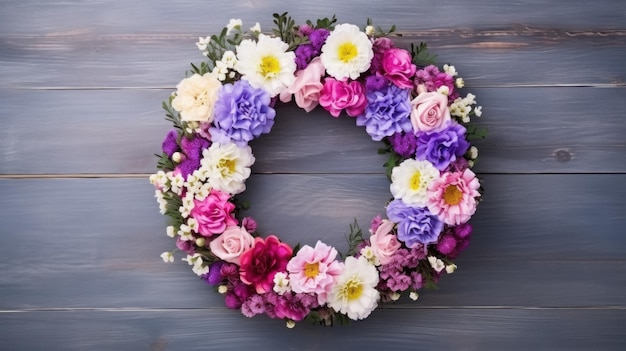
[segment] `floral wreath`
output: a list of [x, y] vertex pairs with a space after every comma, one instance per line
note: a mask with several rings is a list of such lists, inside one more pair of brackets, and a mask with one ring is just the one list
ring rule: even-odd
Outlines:
[[[274, 15], [272, 35], [263, 34], [258, 23], [247, 32], [243, 31], [241, 20], [232, 20], [219, 34], [200, 39], [196, 45], [208, 59], [192, 68], [163, 106], [175, 128], [166, 134], [158, 164], [158, 172], [150, 176], [162, 214], [172, 218], [167, 232], [196, 274], [223, 294], [227, 308], [238, 309], [247, 317], [263, 314], [285, 320], [288, 328], [305, 319], [327, 325], [365, 319], [382, 302], [398, 300], [404, 292], [415, 301], [421, 288], [434, 287], [443, 273], [452, 273], [457, 267], [452, 261], [468, 245], [472, 228], [467, 222], [475, 212], [481, 193], [479, 180], [470, 169], [477, 159], [477, 150], [469, 141], [484, 136], [484, 130], [470, 125], [470, 116], [480, 116], [482, 112], [471, 93], [461, 98], [459, 90], [464, 84], [452, 65], [437, 67], [425, 44], [411, 45], [410, 51], [395, 46], [389, 37], [395, 33], [395, 25], [388, 31], [373, 27], [369, 19], [363, 31], [353, 24], [337, 24], [335, 16], [299, 25], [286, 13]], [[293, 97], [297, 106], [309, 112], [319, 105], [336, 118], [346, 113], [375, 140], [384, 142], [381, 153], [390, 153], [386, 166], [393, 199], [386, 204], [386, 220], [377, 215], [371, 222], [369, 238], [364, 238], [357, 224], [350, 225], [349, 250], [341, 255], [336, 248], [319, 241], [313, 246], [291, 246], [274, 235], [260, 237], [255, 219], [241, 215], [248, 206], [235, 197], [245, 190], [255, 158], [248, 142], [271, 130], [276, 114], [274, 103], [291, 101]], [[173, 251], [161, 254], [164, 262], [173, 262]]]

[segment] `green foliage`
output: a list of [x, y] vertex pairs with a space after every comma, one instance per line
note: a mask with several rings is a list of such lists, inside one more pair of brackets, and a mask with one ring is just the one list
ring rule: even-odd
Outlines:
[[191, 135], [188, 131], [186, 122], [182, 121], [179, 114], [176, 110], [172, 108], [171, 104], [175, 96], [171, 95], [168, 100], [162, 103], [162, 108], [166, 111], [166, 115], [165, 119], [171, 123], [176, 129], [180, 130], [182, 134], [186, 137], [191, 137]]
[[479, 127], [475, 125], [466, 125], [466, 136], [467, 140], [471, 142], [472, 141], [486, 138], [487, 134], [487, 128], [481, 127]]
[[412, 60], [415, 65], [419, 67], [424, 67], [432, 64], [436, 64], [436, 55], [432, 54], [428, 51], [427, 44], [421, 41], [418, 45], [411, 43], [411, 50]]
[[313, 23], [309, 20], [306, 21], [307, 25], [308, 25], [317, 29], [327, 29], [331, 31], [334, 29], [335, 23], [337, 22], [337, 18], [334, 14], [331, 18], [327, 18], [317, 19], [316, 23], [315, 24]]
[[165, 172], [171, 171], [175, 169], [175, 165], [173, 162], [165, 152], [164, 151], [161, 155], [155, 154], [159, 159], [157, 162], [157, 169], [161, 170]]
[[228, 28], [224, 27], [219, 35], [211, 35], [209, 43], [207, 44], [206, 55], [209, 59], [209, 62], [206, 62], [198, 67], [192, 64], [192, 71], [199, 74], [210, 72], [215, 66], [215, 62], [220, 60], [226, 51], [231, 51], [235, 52], [237, 47], [244, 38], [244, 34], [239, 27], [233, 28], [229, 34]]
[[273, 22], [277, 28], [273, 29], [273, 33], [283, 41], [289, 45], [288, 50], [294, 50], [298, 45], [303, 44], [307, 42], [307, 38], [300, 35], [297, 30], [296, 24], [294, 19], [285, 12], [281, 14], [275, 13], [273, 15], [274, 19]]
[[356, 219], [354, 219], [354, 223], [350, 225], [350, 232], [346, 238], [348, 242], [349, 246], [348, 250], [345, 255], [342, 255], [342, 259], [348, 256], [354, 256], [357, 252], [358, 246], [362, 244], [365, 240], [363, 237], [362, 231], [359, 226]]

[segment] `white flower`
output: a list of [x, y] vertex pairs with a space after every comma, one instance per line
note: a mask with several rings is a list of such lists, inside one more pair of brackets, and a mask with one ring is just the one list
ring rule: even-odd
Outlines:
[[400, 299], [401, 296], [400, 293], [396, 292], [392, 292], [389, 296], [389, 297], [392, 301], [396, 301]]
[[360, 31], [357, 26], [350, 24], [340, 24], [331, 32], [321, 50], [322, 52], [320, 56], [322, 64], [326, 69], [327, 73], [338, 80], [343, 80], [347, 78], [357, 79], [361, 73], [369, 69], [373, 54], [372, 43], [366, 34]]
[[441, 85], [437, 90], [437, 92], [443, 95], [448, 96], [449, 94], [449, 90], [448, 86], [445, 85]]
[[378, 272], [375, 267], [364, 257], [355, 258], [350, 256], [346, 258], [343, 272], [337, 278], [336, 283], [331, 290], [328, 296], [328, 305], [336, 311], [345, 314], [351, 319], [356, 320], [366, 318], [377, 306], [377, 302], [380, 296], [376, 287], [379, 280]]
[[212, 37], [208, 36], [204, 38], [200, 37], [199, 36], [198, 41], [196, 44], [196, 45], [200, 51], [204, 51], [206, 50], [211, 38]]
[[453, 273], [457, 268], [458, 267], [454, 264], [450, 264], [452, 265], [447, 265], [445, 268], [446, 272], [449, 274]]
[[150, 183], [156, 187], [158, 189], [165, 192], [169, 190], [170, 189], [168, 176], [167, 175], [164, 171], [160, 170], [155, 174], [152, 174], [149, 178]]
[[195, 196], [197, 200], [202, 201], [209, 195], [212, 188], [210, 184], [206, 183], [205, 183], [195, 192]]
[[242, 20], [240, 19], [230, 19], [229, 23], [227, 25], [227, 35], [231, 33], [234, 29], [240, 29], [242, 25]]
[[282, 272], [277, 272], [275, 275], [273, 280], [274, 284], [273, 290], [280, 295], [282, 295], [286, 293], [287, 292], [291, 291], [289, 280], [286, 273]]
[[163, 215], [166, 213], [167, 209], [167, 202], [164, 198], [163, 192], [159, 191], [161, 190], [156, 190], [155, 192], [155, 196], [159, 205], [159, 209], [161, 214]]
[[171, 190], [177, 194], [177, 195], [181, 195], [183, 190], [185, 181], [181, 174], [178, 174], [174, 175], [173, 172], [168, 172], [168, 178], [170, 182]]
[[191, 231], [198, 232], [198, 230], [199, 224], [195, 218], [189, 218], [186, 225]]
[[481, 117], [482, 113], [482, 106], [478, 106], [474, 108], [474, 113], [477, 117]]
[[226, 74], [228, 73], [228, 69], [227, 64], [221, 61], [215, 61], [215, 66], [211, 72], [211, 75], [218, 79], [220, 81], [224, 81], [226, 78]]
[[455, 76], [458, 74], [455, 68], [455, 66], [446, 64], [444, 64], [443, 68], [445, 73], [449, 75], [454, 77]]
[[174, 152], [172, 155], [172, 161], [175, 163], [180, 163], [182, 160], [182, 154], [179, 152]]
[[375, 255], [373, 250], [371, 246], [365, 246], [360, 250], [360, 254], [364, 257], [371, 263], [377, 266], [380, 265], [380, 261], [378, 259]]
[[261, 32], [260, 22], [256, 22], [254, 26], [250, 28], [250, 31], [257, 34]]
[[203, 275], [208, 274], [209, 270], [209, 266], [205, 265], [203, 260], [200, 254], [196, 253], [193, 254], [195, 255], [187, 255], [187, 257], [182, 259], [183, 261], [187, 261], [189, 265], [190, 265], [194, 266], [192, 268], [193, 272], [199, 276]]
[[373, 26], [369, 25], [367, 26], [366, 26], [365, 30], [365, 34], [369, 36], [373, 35], [374, 34], [374, 30], [375, 30]]
[[440, 272], [445, 268], [445, 265], [443, 261], [433, 256], [429, 256], [428, 259], [428, 261], [433, 269], [437, 272], [439, 273]]
[[237, 61], [236, 55], [233, 51], [229, 50], [227, 52], [226, 50], [222, 56], [221, 61], [225, 64], [228, 69], [234, 69]]
[[166, 235], [171, 238], [174, 238], [175, 234], [174, 227], [172, 226], [167, 226], [166, 229]]
[[475, 146], [471, 146], [468, 153], [469, 153], [470, 160], [471, 159], [476, 159], [478, 156], [478, 150]]
[[208, 175], [208, 182], [214, 189], [232, 194], [237, 194], [245, 191], [245, 180], [249, 177], [251, 172], [250, 167], [254, 163], [255, 159], [249, 146], [239, 147], [233, 143], [229, 143], [222, 145], [214, 142], [209, 148], [203, 151], [203, 158], [200, 165], [205, 168]]
[[220, 285], [218, 288], [218, 293], [223, 294], [224, 294], [228, 291], [228, 287], [225, 285]]
[[273, 98], [294, 83], [296, 67], [295, 60], [295, 53], [292, 51], [287, 52], [288, 45], [279, 39], [260, 34], [257, 42], [249, 39], [243, 40], [237, 48], [237, 60], [235, 68], [242, 76], [242, 79], [247, 80], [252, 87], [265, 89]]
[[412, 291], [411, 293], [410, 291], [409, 298], [412, 299], [414, 301], [416, 301], [417, 300], [419, 296], [417, 292]]
[[455, 81], [455, 86], [460, 89], [464, 87], [464, 82], [463, 78], [457, 78]]
[[400, 199], [408, 205], [414, 205], [422, 207], [426, 206], [427, 196], [427, 189], [432, 182], [440, 176], [440, 172], [429, 162], [425, 160], [408, 159], [392, 169], [390, 190], [395, 199]]
[[211, 122], [213, 119], [213, 108], [218, 96], [218, 92], [221, 86], [220, 81], [210, 74], [201, 75], [195, 74], [190, 77], [183, 79], [177, 86], [176, 96], [172, 101], [172, 107], [180, 113], [181, 120], [186, 121], [194, 121]]
[[173, 254], [170, 252], [164, 252], [160, 255], [164, 262], [168, 263], [169, 262], [173, 262], [174, 260]]
[[286, 321], [286, 327], [290, 329], [294, 328], [296, 325], [295, 321], [294, 321], [290, 319]]

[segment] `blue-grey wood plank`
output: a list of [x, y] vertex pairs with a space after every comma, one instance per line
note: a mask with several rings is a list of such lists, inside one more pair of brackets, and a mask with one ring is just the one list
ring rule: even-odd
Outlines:
[[[0, 179], [0, 222], [2, 226], [0, 240], [0, 309], [11, 309], [74, 307], [119, 307], [187, 308], [202, 306], [223, 306], [222, 298], [194, 276], [186, 263], [164, 264], [159, 257], [160, 252], [174, 249], [173, 240], [165, 236], [166, 217], [160, 216], [147, 179]], [[472, 222], [474, 229], [472, 245], [458, 258], [459, 271], [443, 278], [440, 291], [426, 292], [418, 306], [528, 306], [541, 307], [626, 306], [626, 263], [623, 251], [626, 240], [620, 228], [626, 227], [626, 188], [618, 186], [626, 180], [626, 175], [489, 175], [484, 178], [487, 194]], [[274, 232], [291, 245], [299, 243], [312, 245], [319, 239], [342, 250], [346, 249], [345, 235], [354, 217], [366, 231], [370, 217], [382, 212], [384, 203], [389, 196], [386, 178], [380, 175], [256, 175], [249, 182], [249, 189], [243, 194], [253, 204], [248, 213], [256, 218], [264, 236]]]
[[326, 0], [313, 2], [296, 2], [285, 0], [221, 1], [202, 2], [186, 0], [173, 3], [163, 0], [130, 2], [118, 0], [87, 1], [83, 0], [65, 1], [57, 0], [45, 2], [31, 0], [27, 1], [5, 1], [0, 4], [0, 34], [68, 34], [89, 32], [101, 34], [122, 33], [182, 33], [210, 31], [214, 32], [222, 28], [230, 18], [242, 18], [247, 29], [258, 21], [266, 29], [271, 25], [271, 13], [289, 11], [298, 22], [336, 15], [340, 21], [364, 25], [368, 17], [374, 19], [376, 24], [389, 28], [393, 23], [406, 30], [474, 27], [491, 28], [512, 23], [533, 26], [570, 29], [599, 29], [624, 28], [626, 17], [626, 4], [620, 1], [600, 0], [592, 2], [576, 1], [550, 1], [522, 0], [506, 3], [496, 0], [485, 0], [468, 2], [463, 0], [445, 0], [436, 2], [401, 0], [390, 2], [353, 1], [339, 2]]
[[[58, 91], [0, 90], [3, 127], [0, 131], [0, 174], [69, 174], [152, 173], [156, 167], [154, 153], [159, 152], [162, 139], [170, 127], [160, 106], [171, 90], [132, 90], [62, 90]], [[606, 173], [626, 171], [626, 126], [622, 114], [626, 109], [625, 88], [483, 88], [471, 89], [484, 109], [484, 116], [474, 120], [489, 129], [488, 139], [476, 141], [481, 156], [475, 171], [483, 173], [510, 173], [563, 172]], [[271, 134], [264, 135], [252, 143], [257, 160], [253, 171], [261, 173], [382, 173], [385, 158], [375, 152], [383, 144], [372, 141], [362, 128], [356, 127], [353, 119], [346, 117], [335, 119], [320, 108], [308, 114], [293, 105], [279, 106], [277, 121]]]
[[379, 310], [366, 320], [348, 326], [327, 328], [303, 323], [292, 329], [285, 328], [283, 322], [259, 318], [250, 319], [221, 310], [112, 311], [90, 311], [7, 313], [0, 314], [0, 348], [4, 350], [125, 350], [303, 350], [414, 350], [418, 349], [499, 351], [560, 350], [585, 351], [589, 350], [620, 351], [626, 348], [626, 310], [589, 310], [581, 309], [565, 310], [489, 309]]
[[[437, 54], [439, 63], [453, 63], [469, 86], [586, 85], [623, 85], [626, 80], [626, 68], [622, 63], [626, 53], [626, 31], [599, 33], [576, 32], [572, 33], [550, 29], [533, 30], [522, 26], [488, 31], [463, 30], [453, 31], [434, 30], [408, 34], [401, 38], [394, 39], [399, 47], [409, 47], [410, 43], [427, 42], [432, 53]], [[199, 63], [204, 58], [194, 45], [199, 35], [161, 35], [123, 34], [110, 36], [88, 35], [17, 37], [0, 37], [0, 87], [42, 88], [174, 87], [191, 62]]]

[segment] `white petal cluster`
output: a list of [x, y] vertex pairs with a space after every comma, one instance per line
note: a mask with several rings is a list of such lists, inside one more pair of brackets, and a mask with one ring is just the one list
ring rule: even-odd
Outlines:
[[198, 75], [200, 74], [195, 74], [190, 77], [183, 79], [177, 86], [176, 96], [172, 101], [172, 107], [180, 113], [181, 120], [186, 121], [211, 122], [213, 119], [213, 108], [218, 96], [218, 93], [222, 83], [211, 74]]
[[444, 269], [446, 268], [445, 264], [442, 260], [437, 258], [433, 256], [429, 256], [428, 259], [428, 261], [433, 269], [437, 272], [439, 273], [440, 272]]
[[366, 318], [377, 306], [380, 295], [376, 288], [379, 278], [377, 269], [364, 257], [357, 258], [350, 256], [345, 259], [344, 269], [337, 279], [336, 283], [331, 290], [328, 296], [328, 305], [336, 311], [347, 315], [350, 319], [357, 320]]
[[414, 205], [422, 207], [426, 206], [428, 197], [427, 190], [431, 183], [440, 176], [440, 172], [429, 162], [425, 160], [408, 159], [392, 169], [390, 190], [395, 199], [402, 199], [403, 202], [409, 205]]
[[340, 24], [331, 32], [321, 50], [320, 59], [328, 74], [338, 80], [344, 80], [348, 78], [356, 79], [370, 67], [371, 61], [374, 55], [372, 45], [366, 33], [360, 31], [357, 26], [350, 24]]
[[233, 143], [222, 144], [214, 143], [208, 148], [203, 151], [203, 158], [201, 161], [201, 167], [206, 172], [209, 184], [214, 189], [232, 194], [238, 194], [245, 190], [245, 182], [251, 173], [250, 167], [254, 164], [255, 159], [249, 146], [240, 147]]
[[192, 271], [199, 276], [201, 276], [209, 273], [209, 268], [204, 262], [201, 255], [197, 253], [194, 253], [194, 255], [187, 255], [187, 257], [182, 259], [184, 261], [188, 262], [189, 265], [193, 266]]

